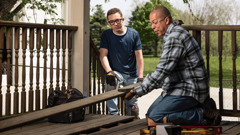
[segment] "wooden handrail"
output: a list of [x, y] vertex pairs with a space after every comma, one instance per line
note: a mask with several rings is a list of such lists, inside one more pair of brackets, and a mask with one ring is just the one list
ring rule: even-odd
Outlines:
[[0, 19], [0, 26], [4, 26], [17, 27], [35, 28], [50, 29], [56, 29], [71, 30], [75, 31], [79, 28], [76, 26], [61, 25], [45, 24], [29, 23], [20, 22], [6, 21], [1, 21]]
[[227, 31], [240, 31], [240, 25], [182, 25], [185, 29], [190, 30], [196, 30], [203, 31], [207, 30], [212, 31], [220, 31], [218, 30]]

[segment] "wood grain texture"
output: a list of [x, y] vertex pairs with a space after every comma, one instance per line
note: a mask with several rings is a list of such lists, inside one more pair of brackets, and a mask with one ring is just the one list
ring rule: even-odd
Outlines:
[[[116, 90], [114, 90], [101, 94], [91, 97], [83, 99], [68, 103], [45, 109], [37, 111], [24, 114], [20, 116], [7, 119], [0, 121], [0, 131], [5, 129], [26, 123], [31, 122], [45, 118], [62, 112], [72, 110], [76, 108], [83, 107], [96, 103], [110, 99], [115, 97], [124, 96], [125, 94], [124, 92], [120, 92], [115, 89]], [[133, 85], [125, 86], [128, 87], [132, 87], [136, 85], [134, 83]]]

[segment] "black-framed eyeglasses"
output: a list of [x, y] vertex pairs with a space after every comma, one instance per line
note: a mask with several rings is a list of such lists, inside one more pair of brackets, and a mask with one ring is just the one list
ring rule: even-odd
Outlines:
[[164, 17], [164, 19], [160, 20], [156, 19], [151, 22], [150, 21], [150, 26], [155, 25], [159, 22], [163, 21], [164, 20], [165, 20], [166, 17]]
[[121, 19], [117, 19], [108, 21], [108, 22], [110, 25], [114, 25], [115, 23], [119, 24], [122, 20], [122, 17]]

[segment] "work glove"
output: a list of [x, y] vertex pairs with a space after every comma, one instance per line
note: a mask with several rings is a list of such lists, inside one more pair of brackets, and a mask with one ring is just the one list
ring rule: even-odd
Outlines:
[[132, 90], [129, 91], [131, 92], [129, 92], [125, 95], [125, 99], [127, 100], [131, 100], [136, 94], [136, 98], [137, 97], [136, 93]]
[[142, 82], [143, 82], [143, 78], [138, 78], [137, 81], [137, 83]]
[[116, 81], [117, 77], [116, 79], [117, 75], [112, 71], [109, 71], [106, 76], [106, 83], [111, 86], [115, 86], [116, 84], [116, 83], [117, 79]]

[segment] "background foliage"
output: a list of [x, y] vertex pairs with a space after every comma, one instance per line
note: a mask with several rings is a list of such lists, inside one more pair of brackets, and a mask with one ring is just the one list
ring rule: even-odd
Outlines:
[[[162, 38], [157, 37], [151, 28], [149, 24], [149, 14], [152, 9], [159, 5], [164, 5], [169, 9], [172, 14], [174, 20], [181, 20], [185, 23], [182, 25], [228, 25], [232, 22], [233, 18], [238, 18], [234, 11], [236, 11], [238, 6], [233, 6], [234, 2], [228, 2], [224, 4], [222, 2], [224, 1], [202, 0], [202, 6], [199, 6], [199, 3], [194, 3], [194, 0], [186, 0], [186, 4], [189, 6], [189, 11], [182, 11], [175, 8], [168, 2], [165, 0], [150, 0], [150, 1], [142, 5], [137, 6], [132, 12], [132, 17], [129, 19], [128, 26], [133, 28], [138, 31], [143, 45], [144, 63], [144, 75], [145, 75], [154, 71], [159, 61], [159, 55], [161, 55], [162, 43]], [[232, 80], [232, 57], [231, 36], [231, 32], [227, 31], [223, 31], [223, 48], [222, 52], [223, 58], [223, 79], [228, 80]], [[219, 79], [219, 62], [218, 55], [219, 57], [218, 48], [218, 31], [211, 31], [210, 34], [210, 79]], [[102, 31], [95, 32], [97, 29], [91, 29], [91, 33], [95, 36], [93, 36], [95, 43], [99, 44], [101, 33]], [[205, 33], [203, 30], [201, 33], [202, 37], [201, 38], [202, 42], [201, 46], [202, 52], [204, 56], [206, 55], [205, 48]], [[240, 32], [237, 32], [237, 49], [240, 48]], [[232, 87], [232, 81], [223, 81], [229, 83], [225, 84], [223, 82], [224, 87]], [[102, 30], [108, 28], [106, 23], [102, 23], [98, 26], [103, 28]], [[219, 86], [218, 81], [211, 81], [211, 86]], [[240, 70], [239, 64], [237, 64], [237, 76], [239, 76]], [[96, 23], [93, 18], [91, 20], [91, 24]], [[101, 18], [104, 18], [104, 12], [101, 13]], [[228, 5], [232, 5], [233, 8], [229, 9]], [[100, 16], [97, 11], [95, 12], [97, 16]], [[239, 58], [237, 58], [237, 63], [240, 63]], [[237, 54], [239, 57], [240, 53], [237, 50]], [[100, 7], [96, 8], [100, 11]]]
[[102, 8], [102, 5], [96, 5], [96, 9], [94, 10], [96, 10], [92, 16], [90, 16], [90, 35], [92, 40], [94, 41], [95, 45], [99, 46], [100, 42], [101, 35], [103, 31], [109, 28], [108, 24], [107, 23], [107, 19], [105, 14]]
[[32, 10], [33, 14], [33, 18], [36, 24], [37, 20], [37, 16], [38, 17], [37, 11], [40, 11], [42, 15], [43, 13], [44, 19], [45, 20], [41, 23], [47, 24], [48, 23], [59, 24], [63, 24], [64, 20], [62, 18], [58, 18], [56, 17], [59, 13], [56, 11], [58, 7], [57, 8], [57, 4], [64, 2], [64, 0], [0, 0], [0, 20], [12, 21], [14, 16], [15, 16], [19, 17], [17, 18], [26, 17], [29, 22], [29, 16], [24, 12], [23, 8], [30, 9]]
[[[232, 17], [238, 18], [234, 11], [236, 11], [238, 6], [234, 6], [234, 1], [232, 2], [228, 1], [223, 4], [223, 1], [207, 0], [201, 0], [202, 6], [198, 6], [200, 4], [193, 0], [183, 0], [189, 6], [189, 11], [182, 11], [175, 8], [166, 0], [151, 0], [142, 5], [138, 5], [132, 12], [132, 17], [129, 18], [128, 26], [136, 29], [139, 33], [143, 46], [143, 55], [152, 55], [157, 57], [161, 54], [162, 46], [162, 38], [157, 37], [154, 33], [149, 24], [149, 14], [152, 9], [159, 5], [163, 5], [167, 7], [170, 11], [174, 20], [181, 20], [185, 23], [182, 25], [227, 25], [233, 21]], [[231, 56], [231, 36], [230, 32], [224, 32], [223, 35], [223, 57]], [[210, 56], [218, 56], [218, 32], [210, 32], [211, 36], [210, 37]], [[95, 42], [98, 46], [102, 31], [109, 27], [105, 24], [101, 22], [97, 29], [101, 29], [102, 30], [97, 30], [91, 25], [91, 31], [91, 35]], [[204, 55], [205, 53], [205, 33], [203, 30], [202, 35], [202, 49]], [[238, 48], [240, 47], [239, 42], [240, 44], [240, 34], [237, 33], [237, 44]], [[91, 24], [92, 24], [96, 23], [96, 19], [91, 19]], [[103, 16], [100, 17], [104, 18], [104, 12], [100, 12]], [[97, 7], [98, 10], [102, 10], [101, 7]], [[240, 53], [238, 50], [237, 54], [239, 57]], [[229, 8], [230, 4], [233, 8]], [[96, 12], [96, 16], [98, 16], [98, 12]]]
[[130, 19], [129, 23], [129, 27], [131, 27], [135, 29], [139, 32], [140, 38], [142, 42], [143, 46], [143, 54], [153, 54], [156, 58], [159, 53], [161, 49], [161, 45], [159, 48], [159, 44], [162, 44], [162, 38], [159, 38], [154, 32], [151, 28], [149, 20], [149, 15], [152, 10], [156, 7], [162, 5], [163, 5], [169, 9], [172, 14], [173, 17], [175, 17], [175, 13], [173, 8], [171, 4], [169, 2], [161, 0], [150, 0], [150, 2], [146, 2], [142, 7], [137, 6], [135, 10], [132, 12], [132, 16]]

